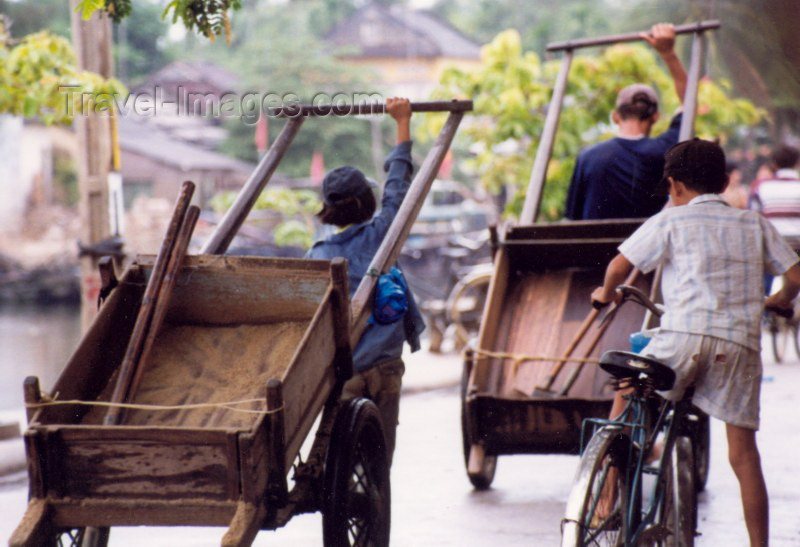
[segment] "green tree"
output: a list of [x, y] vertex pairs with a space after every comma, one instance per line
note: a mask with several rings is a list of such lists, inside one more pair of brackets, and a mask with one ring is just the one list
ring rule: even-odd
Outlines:
[[[475, 101], [475, 120], [459, 133], [474, 144], [475, 154], [466, 165], [492, 193], [504, 188], [511, 190], [513, 197], [506, 212], [516, 216], [521, 209], [545, 115], [560, 61], [542, 62], [538, 54], [523, 51], [519, 34], [512, 29], [501, 33], [483, 49], [481, 67], [473, 71], [450, 69], [443, 76], [437, 95], [442, 97], [465, 96]], [[610, 137], [614, 131], [609, 121], [617, 91], [623, 86], [640, 81], [651, 83], [661, 91], [662, 112], [671, 113], [678, 105], [672, 82], [666, 71], [660, 67], [651, 49], [640, 45], [623, 44], [607, 48], [596, 56], [578, 55], [573, 62], [542, 202], [543, 218], [554, 220], [561, 217], [567, 189], [577, 153], [582, 146]], [[708, 138], [721, 137], [739, 126], [756, 123], [763, 113], [747, 100], [731, 98], [729, 83], [704, 79], [700, 85], [696, 134]], [[655, 133], [663, 131], [669, 122], [669, 116], [664, 116], [654, 129]], [[437, 121], [429, 121], [428, 132], [438, 130]]]
[[[74, 115], [86, 107], [107, 111], [112, 94], [125, 92], [124, 85], [113, 79], [107, 80], [94, 73], [77, 70], [75, 55], [69, 42], [64, 38], [44, 31], [28, 35], [13, 46], [2, 20], [0, 20], [0, 113], [7, 113], [31, 119], [36, 118], [46, 124], [59, 123], [70, 124]], [[90, 95], [90, 99], [83, 102], [88, 97], [78, 93], [68, 94], [66, 85], [72, 90], [77, 86]]]
[[756, 104], [769, 110], [774, 139], [778, 140], [791, 131], [800, 134], [800, 73], [796, 70], [800, 63], [800, 41], [797, 37], [797, 22], [800, 16], [797, 2], [784, 0], [717, 0], [658, 2], [651, 0], [642, 0], [642, 10], [631, 10], [627, 17], [631, 24], [638, 24], [641, 13], [678, 23], [709, 19], [720, 19], [722, 26], [718, 31], [709, 34], [711, 64], [728, 77], [737, 93], [753, 100]]
[[[196, 44], [191, 53], [192, 57], [212, 60], [236, 72], [241, 78], [240, 93], [251, 92], [261, 96], [283, 97], [289, 95], [291, 100], [310, 104], [315, 98], [352, 97], [354, 92], [373, 93], [366, 83], [370, 77], [367, 73], [347, 66], [335, 57], [323, 40], [310, 31], [310, 22], [317, 9], [322, 9], [322, 2], [303, 2], [305, 10], [279, 10], [271, 1], [247, 3], [243, 10], [235, 16], [233, 24], [236, 31], [230, 47], [220, 44]], [[370, 146], [372, 136], [369, 120], [352, 118], [307, 119], [280, 166], [281, 172], [294, 177], [308, 177], [313, 151], [321, 151], [326, 167], [344, 164], [354, 165], [375, 177]], [[226, 124], [232, 135], [223, 145], [223, 151], [250, 161], [258, 159], [253, 140], [255, 118], [232, 119]], [[269, 135], [272, 140], [278, 135], [284, 123], [283, 119], [269, 118]]]
[[169, 28], [169, 23], [161, 18], [162, 7], [152, 1], [139, 1], [129, 17], [114, 25], [114, 54], [116, 66], [116, 74], [120, 80], [132, 84], [138, 83], [148, 75], [164, 66], [175, 58], [174, 48], [169, 48], [166, 40]]
[[438, 0], [432, 9], [467, 34], [482, 43], [487, 43], [500, 32], [507, 29], [515, 29], [519, 34], [525, 50], [543, 53], [547, 43], [582, 36], [607, 34], [614, 29], [617, 21], [615, 7], [607, 0], [563, 0], [556, 2], [549, 0], [530, 0], [523, 2], [515, 0]]

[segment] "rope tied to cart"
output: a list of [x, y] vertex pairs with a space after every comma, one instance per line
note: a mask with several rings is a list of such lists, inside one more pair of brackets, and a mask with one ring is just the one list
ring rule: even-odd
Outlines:
[[74, 399], [70, 400], [56, 400], [43, 393], [41, 402], [35, 403], [26, 403], [25, 407], [29, 409], [36, 409], [53, 406], [77, 405], [121, 408], [134, 410], [157, 411], [168, 411], [202, 409], [223, 409], [241, 413], [265, 415], [274, 414], [283, 410], [283, 406], [270, 410], [236, 408], [239, 406], [249, 404], [265, 404], [264, 399], [257, 398], [215, 403], [196, 403], [176, 405], [162, 405], [127, 403], [117, 403], [105, 401], [86, 401]]
[[556, 356], [533, 355], [494, 351], [478, 348], [468, 348], [463, 351], [465, 356], [469, 351], [480, 357], [488, 357], [500, 359], [507, 359], [512, 361], [513, 372], [516, 373], [518, 368], [522, 363], [532, 361], [548, 361], [552, 362], [557, 361], [597, 364], [601, 363], [599, 358], [588, 358]]

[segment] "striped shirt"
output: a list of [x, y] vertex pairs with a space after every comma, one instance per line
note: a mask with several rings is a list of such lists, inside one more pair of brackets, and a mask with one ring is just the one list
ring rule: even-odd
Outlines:
[[763, 272], [781, 275], [798, 261], [798, 256], [764, 217], [753, 211], [730, 208], [718, 194], [706, 194], [693, 198], [688, 205], [668, 208], [649, 219], [619, 247], [620, 253], [645, 274], [663, 264], [662, 289], [666, 311], [661, 318], [661, 328], [666, 330], [714, 336], [760, 351], [760, 320], [763, 310]]

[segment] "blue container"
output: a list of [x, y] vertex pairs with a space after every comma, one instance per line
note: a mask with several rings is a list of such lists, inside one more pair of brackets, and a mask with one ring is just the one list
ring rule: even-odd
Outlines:
[[648, 344], [651, 339], [652, 338], [643, 332], [635, 332], [630, 335], [630, 340], [631, 352], [636, 353], [641, 353], [645, 348]]

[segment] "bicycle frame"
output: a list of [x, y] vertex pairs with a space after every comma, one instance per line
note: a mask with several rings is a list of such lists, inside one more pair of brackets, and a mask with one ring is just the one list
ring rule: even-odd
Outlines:
[[[587, 440], [592, 437], [586, 435], [590, 426], [592, 434], [602, 426], [620, 427], [631, 440], [628, 450], [627, 462], [636, 462], [626, 466], [626, 482], [628, 491], [625, 523], [629, 523], [625, 530], [624, 545], [638, 545], [649, 527], [657, 523], [659, 512], [665, 505], [665, 494], [664, 481], [668, 460], [678, 436], [688, 434], [687, 428], [684, 423], [688, 416], [688, 409], [691, 403], [691, 393], [676, 403], [651, 394], [647, 395], [648, 386], [633, 378], [632, 393], [625, 395], [627, 403], [622, 413], [616, 419], [588, 418], [583, 421], [581, 435], [581, 453], [583, 453]], [[646, 510], [642, 510], [643, 496], [643, 477], [648, 474], [656, 477]], [[660, 434], [664, 437], [664, 445], [656, 466], [649, 465], [646, 460]], [[654, 409], [652, 403], [660, 400], [659, 409]]]

